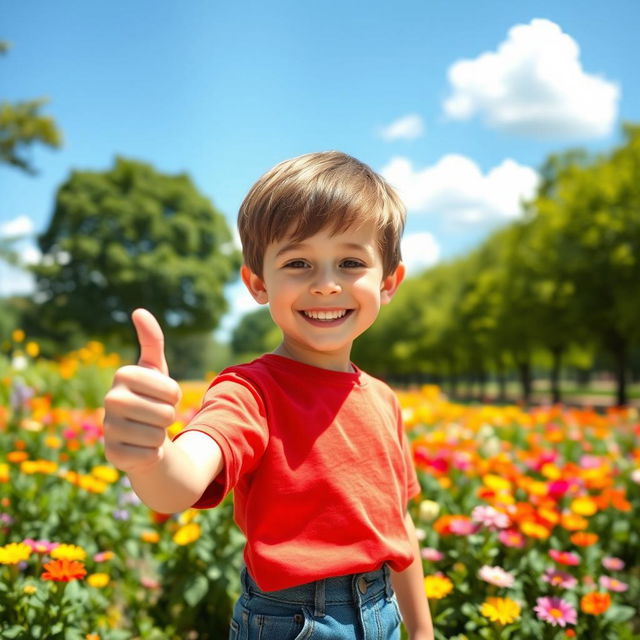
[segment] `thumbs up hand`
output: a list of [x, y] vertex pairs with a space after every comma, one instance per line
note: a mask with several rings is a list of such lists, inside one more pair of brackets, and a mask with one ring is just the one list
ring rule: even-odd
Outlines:
[[169, 441], [166, 430], [175, 420], [175, 409], [181, 397], [181, 391], [177, 382], [170, 378], [164, 352], [164, 337], [160, 326], [154, 316], [145, 309], [136, 309], [132, 315], [140, 347], [138, 364], [121, 367], [115, 374], [113, 384], [104, 401], [105, 414], [104, 421], [105, 454], [111, 464], [127, 473], [144, 471], [163, 459], [165, 444]]

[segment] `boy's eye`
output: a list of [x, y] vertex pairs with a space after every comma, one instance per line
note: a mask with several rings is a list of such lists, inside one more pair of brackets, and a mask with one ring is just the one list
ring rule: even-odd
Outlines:
[[284, 265], [286, 269], [287, 268], [293, 268], [295, 269], [304, 268], [308, 265], [307, 264], [304, 260], [293, 260], [289, 262], [288, 262]]
[[346, 259], [341, 262], [341, 266], [344, 268], [361, 268], [365, 266], [361, 261], [353, 259]]

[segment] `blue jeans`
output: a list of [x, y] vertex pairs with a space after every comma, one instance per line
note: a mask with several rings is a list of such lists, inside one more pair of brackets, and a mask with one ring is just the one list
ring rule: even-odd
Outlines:
[[271, 592], [262, 592], [244, 567], [241, 576], [243, 591], [235, 606], [228, 640], [399, 640], [401, 619], [396, 599], [391, 585], [389, 569], [385, 564], [380, 570], [364, 573], [324, 579], [299, 586]]

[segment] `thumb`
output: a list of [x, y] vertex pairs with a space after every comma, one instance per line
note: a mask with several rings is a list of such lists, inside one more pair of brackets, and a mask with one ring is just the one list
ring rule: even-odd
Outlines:
[[164, 353], [164, 336], [161, 328], [157, 320], [150, 312], [142, 308], [138, 308], [132, 314], [132, 318], [140, 347], [140, 356], [137, 365], [157, 370], [163, 374], [168, 376], [168, 368]]

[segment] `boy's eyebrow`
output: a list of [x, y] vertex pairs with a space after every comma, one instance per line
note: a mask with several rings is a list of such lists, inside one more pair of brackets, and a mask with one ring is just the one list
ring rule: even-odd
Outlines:
[[[299, 250], [303, 250], [309, 246], [302, 242], [292, 242], [287, 244], [277, 251], [276, 256], [277, 257], [290, 251]], [[337, 245], [341, 248], [355, 250], [368, 251], [368, 248], [364, 245], [358, 243], [348, 242]]]

